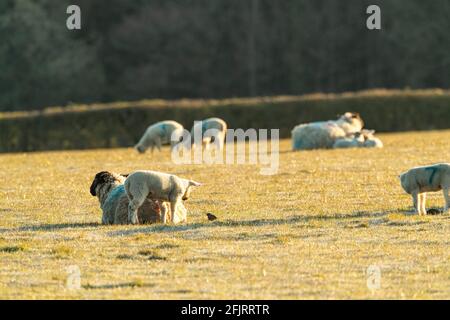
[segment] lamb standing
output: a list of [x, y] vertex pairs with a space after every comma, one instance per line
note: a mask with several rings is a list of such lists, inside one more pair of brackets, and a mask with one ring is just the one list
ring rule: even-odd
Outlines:
[[347, 112], [336, 120], [332, 121], [315, 122], [296, 126], [292, 131], [292, 146], [293, 150], [307, 150], [323, 148], [332, 148], [336, 140], [345, 138], [361, 130], [365, 124], [358, 113]]
[[[145, 201], [148, 198], [153, 200], [166, 201], [170, 202], [170, 211], [175, 213], [179, 206], [183, 206], [182, 200], [186, 200], [190, 197], [191, 187], [196, 186], [200, 186], [200, 183], [194, 181], [181, 178], [171, 174], [164, 173], [153, 171], [145, 171], [136, 171], [129, 175], [125, 181], [125, 190], [129, 199], [128, 214], [128, 222], [134, 224], [138, 224], [138, 217], [137, 210]], [[165, 212], [161, 212], [161, 218], [163, 223], [166, 223], [167, 219]], [[171, 216], [171, 221], [174, 222], [174, 215]]]
[[209, 118], [202, 121], [196, 122], [192, 128], [191, 133], [191, 145], [198, 147], [202, 144], [208, 149], [211, 143], [215, 143], [218, 150], [222, 150], [224, 145], [227, 129], [227, 125], [225, 121], [219, 118]]
[[156, 146], [160, 152], [162, 147], [160, 146], [170, 144], [172, 149], [174, 148], [177, 143], [173, 141], [180, 141], [183, 135], [184, 127], [176, 121], [168, 120], [164, 121], [158, 122], [148, 127], [139, 142], [136, 144], [135, 148], [139, 153], [143, 153], [149, 148], [151, 148], [152, 154]]
[[434, 192], [443, 190], [445, 201], [444, 213], [448, 211], [450, 206], [450, 198], [449, 194], [450, 186], [450, 164], [446, 163], [442, 163], [433, 165], [417, 167], [413, 168], [408, 171], [403, 173], [399, 176], [402, 188], [409, 194], [412, 195], [413, 200], [413, 204], [417, 213], [420, 215], [427, 215], [426, 206], [426, 192]]

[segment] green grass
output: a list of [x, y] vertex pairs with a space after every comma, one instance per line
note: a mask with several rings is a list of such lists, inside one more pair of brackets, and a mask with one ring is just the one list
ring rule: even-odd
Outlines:
[[[280, 169], [276, 176], [261, 176], [256, 166], [173, 166], [167, 148], [160, 154], [141, 156], [131, 149], [121, 149], [0, 155], [1, 170], [0, 207], [0, 299], [102, 298], [173, 299], [305, 299], [324, 298], [449, 299], [450, 278], [449, 215], [419, 217], [408, 214], [412, 200], [402, 191], [397, 178], [399, 173], [413, 166], [449, 160], [450, 131], [379, 135], [387, 145], [383, 150], [325, 150], [292, 153], [287, 140], [281, 142]], [[148, 169], [166, 171], [202, 182], [203, 186], [196, 189], [187, 203], [189, 223], [183, 225], [105, 226], [100, 225], [101, 213], [97, 199], [89, 194], [89, 186], [97, 171], [108, 170], [125, 173], [137, 169]], [[381, 289], [373, 291], [368, 290], [366, 270], [371, 264], [381, 267]], [[81, 290], [69, 290], [65, 288], [68, 266], [77, 265], [81, 272]], [[429, 196], [428, 207], [442, 206], [444, 201], [441, 192]], [[205, 212], [212, 212], [218, 217], [218, 221], [208, 222]]]

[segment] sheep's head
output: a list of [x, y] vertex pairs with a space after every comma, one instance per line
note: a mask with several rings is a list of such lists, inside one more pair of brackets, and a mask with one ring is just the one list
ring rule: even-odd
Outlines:
[[407, 176], [407, 172], [405, 172], [401, 174], [400, 173], [399, 177], [401, 184], [401, 185], [405, 192], [410, 193], [409, 188], [409, 186]]
[[103, 171], [98, 173], [97, 173], [90, 187], [90, 192], [92, 196], [96, 196], [98, 192], [98, 188], [105, 184], [109, 183], [113, 183], [122, 182], [124, 179], [124, 177], [107, 171]]
[[375, 133], [375, 130], [371, 130], [365, 129], [361, 131], [361, 133], [364, 137], [366, 141], [367, 140], [373, 138]]
[[182, 198], [183, 202], [184, 201], [189, 199], [192, 187], [196, 187], [201, 185], [201, 184], [192, 180], [185, 180], [186, 182], [185, 192]]
[[361, 128], [359, 129], [361, 130], [364, 126], [364, 122], [361, 117], [359, 113], [349, 112], [347, 112], [343, 115], [339, 117], [341, 118], [338, 118], [347, 122], [353, 126]]
[[140, 145], [136, 145], [134, 148], [141, 154], [145, 153], [146, 149], [142, 146]]

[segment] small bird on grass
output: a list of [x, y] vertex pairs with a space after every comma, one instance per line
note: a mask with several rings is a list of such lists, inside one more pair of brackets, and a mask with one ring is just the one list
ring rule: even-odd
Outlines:
[[208, 213], [206, 214], [209, 221], [213, 221], [217, 219], [217, 217], [211, 213]]

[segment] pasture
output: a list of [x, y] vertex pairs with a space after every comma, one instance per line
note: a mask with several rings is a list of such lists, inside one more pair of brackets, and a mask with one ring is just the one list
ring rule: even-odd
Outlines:
[[[448, 162], [450, 131], [428, 131], [378, 135], [385, 144], [385, 149], [323, 150], [291, 153], [289, 139], [280, 143], [280, 167], [277, 175], [261, 176], [257, 167], [249, 165], [176, 166], [171, 163], [169, 150], [165, 148], [162, 153], [140, 155], [132, 149], [114, 149], [16, 154], [0, 154], [0, 191], [0, 299], [66, 299], [70, 298], [117, 299], [351, 299], [428, 299], [449, 298], [450, 282], [449, 215], [419, 217], [410, 213], [412, 202], [399, 185], [398, 174], [413, 166], [438, 162]], [[187, 224], [178, 225], [100, 226], [101, 212], [97, 199], [89, 194], [89, 187], [95, 174], [103, 170], [126, 173], [136, 169], [149, 169], [169, 172], [204, 183], [202, 187], [195, 189], [186, 205], [189, 211]], [[368, 290], [366, 269], [373, 264], [381, 269], [381, 284], [380, 289]], [[73, 291], [66, 287], [69, 266], [77, 266], [81, 273], [81, 288]], [[442, 193], [430, 194], [427, 205], [443, 207]], [[213, 222], [207, 221], [206, 212], [213, 212], [219, 219]]]

